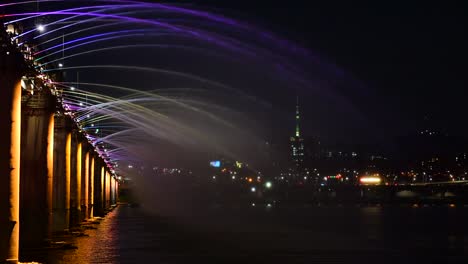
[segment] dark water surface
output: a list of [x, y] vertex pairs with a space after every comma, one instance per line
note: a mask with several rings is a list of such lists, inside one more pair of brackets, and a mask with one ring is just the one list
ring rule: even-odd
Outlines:
[[133, 208], [127, 205], [121, 205], [113, 211], [93, 230], [87, 230], [88, 237], [75, 238], [74, 242], [79, 249], [67, 250], [50, 250], [47, 254], [50, 263], [71, 264], [94, 263], [265, 263], [438, 263], [468, 263], [468, 207], [460, 206], [414, 207], [408, 206], [348, 206], [271, 208], [227, 209], [215, 209], [203, 213], [203, 216], [179, 219], [163, 218], [149, 214], [142, 208]]

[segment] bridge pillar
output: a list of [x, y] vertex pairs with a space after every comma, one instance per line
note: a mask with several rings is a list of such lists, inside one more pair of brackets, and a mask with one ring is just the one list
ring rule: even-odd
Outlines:
[[1, 29], [0, 37], [0, 119], [2, 123], [0, 135], [0, 262], [14, 263], [18, 263], [19, 247], [19, 225], [20, 223], [19, 214], [20, 168], [21, 124], [21, 77], [25, 70], [24, 61], [21, 55], [11, 43], [7, 34]]
[[113, 184], [114, 179], [111, 173], [109, 173], [109, 206], [110, 206], [114, 205], [113, 198], [113, 186], [114, 182]]
[[72, 137], [71, 133], [72, 127], [72, 121], [68, 116], [61, 114], [56, 114], [55, 119], [54, 142], [54, 166], [53, 189], [53, 224], [52, 231], [59, 232], [69, 230], [70, 225], [70, 188], [71, 166], [71, 145]]
[[117, 205], [118, 199], [118, 182], [116, 178], [114, 178], [113, 193], [114, 201], [113, 199], [115, 205], [116, 203]]
[[106, 205], [106, 181], [107, 173], [104, 160], [103, 162], [102, 160], [101, 175], [101, 202], [102, 214], [104, 215], [107, 208]]
[[101, 169], [101, 206], [103, 213], [104, 214], [105, 214], [106, 208], [106, 172], [105, 165], [103, 165], [103, 166]]
[[111, 205], [115, 205], [115, 181], [114, 177], [111, 177], [110, 180], [110, 203]]
[[107, 168], [106, 169], [105, 176], [106, 174], [105, 181], [105, 208], [106, 210], [110, 208], [111, 203], [110, 194], [110, 185], [111, 177], [109, 172]]
[[89, 172], [89, 186], [88, 191], [89, 189], [88, 198], [88, 214], [89, 218], [95, 217], [94, 216], [94, 208], [95, 188], [94, 186], [95, 182], [94, 178], [95, 172], [95, 153], [90, 151], [89, 157], [90, 161]]
[[81, 221], [89, 218], [88, 203], [89, 205], [89, 169], [90, 163], [89, 144], [85, 140], [82, 144], [83, 148], [82, 155], [82, 169], [81, 190], [81, 203], [80, 201], [82, 214], [81, 217]]
[[117, 204], [119, 201], [119, 181], [116, 180], [115, 183], [115, 203]]
[[117, 187], [118, 183], [116, 178], [114, 178], [113, 193], [113, 198], [114, 204], [117, 204]]
[[[21, 134], [21, 162], [20, 181], [20, 249], [43, 246], [50, 234], [50, 227], [49, 223], [51, 219], [52, 207], [53, 158], [54, 114], [55, 107], [54, 98], [47, 87], [39, 87], [40, 90], [34, 90], [34, 93], [25, 92], [22, 97]], [[40, 83], [40, 80], [35, 79], [35, 84]]]
[[94, 160], [94, 204], [93, 202], [94, 214], [96, 216], [103, 216], [104, 214], [103, 201], [103, 188], [104, 170], [103, 163], [100, 157], [96, 156]]
[[105, 162], [102, 159], [101, 173], [101, 201], [102, 215], [105, 215], [106, 209], [106, 170]]
[[80, 221], [81, 207], [81, 188], [82, 156], [82, 144], [79, 138], [79, 134], [77, 130], [73, 129], [72, 135], [71, 156], [70, 194], [70, 226], [73, 227], [78, 225]]

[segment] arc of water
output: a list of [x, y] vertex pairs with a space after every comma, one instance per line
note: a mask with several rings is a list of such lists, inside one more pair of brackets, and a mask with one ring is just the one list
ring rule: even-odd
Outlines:
[[[151, 115], [142, 119], [147, 121], [140, 121], [136, 120], [136, 116], [134, 119], [130, 119], [125, 115], [117, 114], [111, 111], [107, 114], [110, 114], [114, 117], [122, 120], [125, 122], [129, 121], [134, 124], [134, 126], [143, 128], [147, 131], [151, 131], [155, 135], [168, 139], [169, 135], [178, 139], [189, 138], [183, 134], [177, 135], [179, 131], [185, 131], [186, 135], [191, 135], [192, 137], [207, 143], [210, 142], [210, 139], [191, 128], [179, 123], [173, 121], [167, 118], [159, 121], [170, 122], [170, 127], [175, 128], [174, 130], [171, 130], [171, 134], [161, 132], [146, 124], [153, 123], [150, 121], [155, 119], [150, 116], [154, 115], [154, 112], [146, 112]], [[100, 105], [96, 105], [96, 111], [98, 112], [105, 113], [109, 111], [104, 106]], [[123, 104], [131, 105], [131, 107], [138, 108], [142, 109], [140, 106], [131, 104], [127, 102], [120, 102]], [[180, 142], [175, 141], [171, 140], [173, 143], [180, 144]], [[159, 112], [155, 114], [160, 115]]]

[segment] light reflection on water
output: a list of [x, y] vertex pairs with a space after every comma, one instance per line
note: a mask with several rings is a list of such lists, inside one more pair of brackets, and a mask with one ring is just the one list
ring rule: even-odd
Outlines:
[[119, 252], [117, 243], [118, 239], [118, 225], [119, 221], [117, 215], [119, 210], [114, 210], [99, 224], [97, 229], [86, 230], [85, 233], [90, 236], [80, 237], [73, 240], [78, 249], [74, 250], [57, 251], [53, 250], [50, 251], [49, 263], [66, 264], [66, 263], [73, 264], [98, 263], [118, 263]]
[[466, 226], [468, 208], [430, 207], [425, 208], [372, 206], [366, 207], [345, 207], [277, 208], [267, 211], [260, 209], [237, 210], [217, 209], [193, 219], [197, 226], [191, 226], [186, 223], [175, 223], [170, 220], [147, 215], [142, 209], [122, 205], [112, 212], [102, 221], [97, 230], [87, 230], [88, 237], [75, 238], [78, 250], [52, 251], [49, 255], [49, 263], [58, 264], [109, 263], [286, 263], [447, 263], [468, 263], [468, 232]]

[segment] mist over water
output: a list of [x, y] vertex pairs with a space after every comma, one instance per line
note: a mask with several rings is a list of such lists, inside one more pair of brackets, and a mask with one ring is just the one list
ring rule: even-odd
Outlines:
[[[72, 106], [82, 104], [77, 110], [77, 118], [82, 121], [85, 130], [90, 131], [91, 137], [102, 135], [98, 130], [114, 132], [102, 137], [96, 137], [96, 144], [104, 143], [126, 150], [132, 154], [128, 157], [132, 160], [136, 159], [150, 163], [151, 167], [169, 164], [176, 166], [189, 162], [191, 166], [206, 165], [211, 158], [226, 157], [233, 159], [245, 159], [258, 166], [267, 164], [268, 153], [272, 151], [268, 145], [268, 122], [267, 107], [257, 105], [241, 95], [234, 97], [208, 91], [184, 89], [169, 89], [164, 92], [155, 91], [143, 92], [131, 89], [126, 89], [134, 93], [118, 98], [110, 97], [105, 99], [98, 94], [92, 95], [79, 91], [67, 92], [65, 98], [71, 98], [68, 104]], [[86, 100], [94, 103], [84, 106], [82, 102]], [[81, 83], [81, 89], [86, 89], [85, 84]]]

